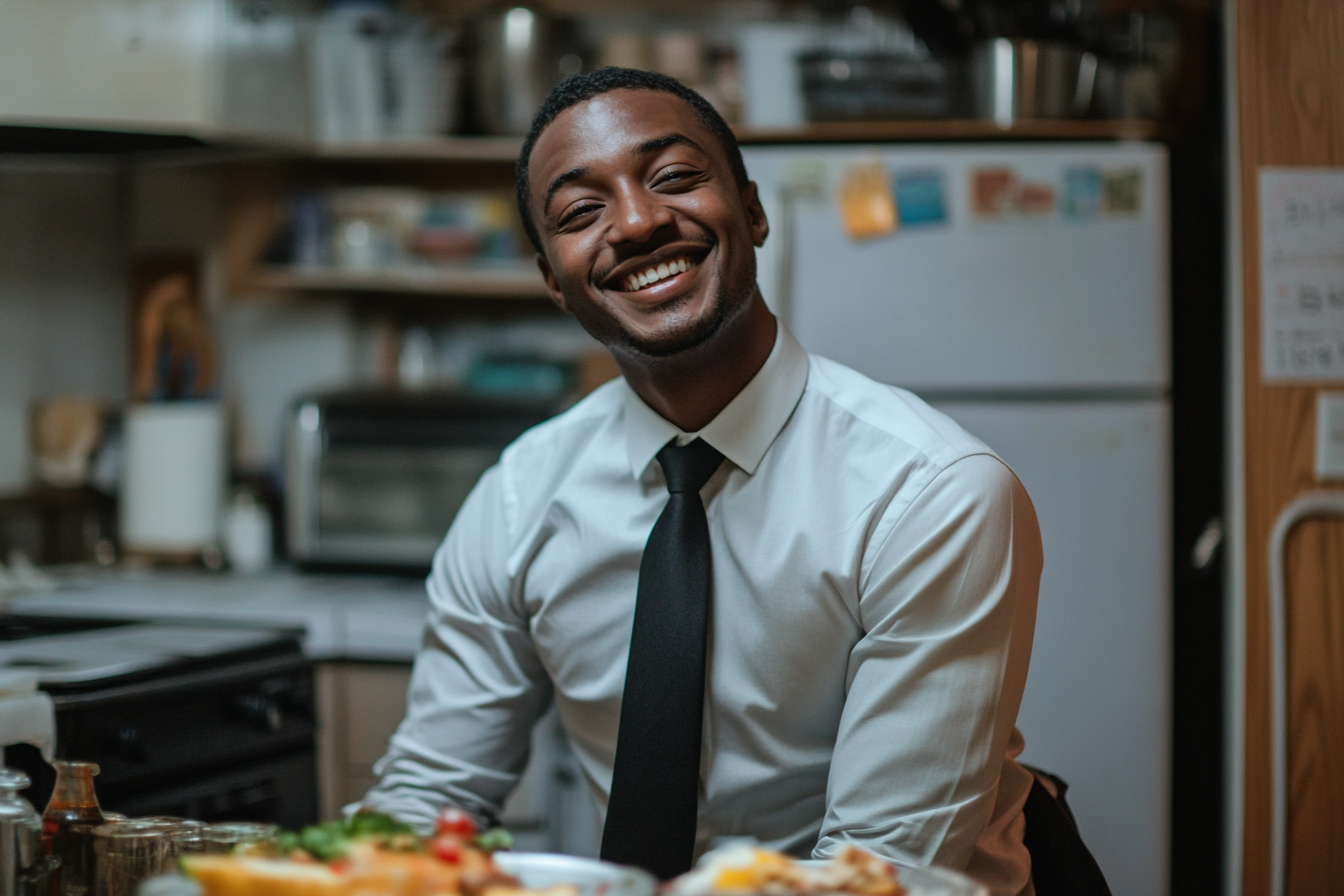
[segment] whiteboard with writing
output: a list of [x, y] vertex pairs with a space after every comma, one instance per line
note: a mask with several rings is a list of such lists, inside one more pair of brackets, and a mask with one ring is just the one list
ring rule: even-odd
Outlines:
[[1262, 167], [1259, 171], [1259, 192], [1262, 346], [1262, 376], [1265, 381], [1344, 381], [1344, 168], [1278, 168]]

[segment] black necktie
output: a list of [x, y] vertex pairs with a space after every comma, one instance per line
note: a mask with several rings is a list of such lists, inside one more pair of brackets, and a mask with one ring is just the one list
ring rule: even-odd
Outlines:
[[720, 465], [722, 454], [699, 439], [683, 447], [671, 442], [657, 454], [671, 496], [649, 535], [641, 562], [629, 658], [623, 694], [612, 785], [601, 853], [604, 860], [643, 867], [664, 881], [690, 869], [695, 845], [703, 703], [706, 667], [706, 635], [711, 589], [711, 559], [707, 518], [699, 492]]

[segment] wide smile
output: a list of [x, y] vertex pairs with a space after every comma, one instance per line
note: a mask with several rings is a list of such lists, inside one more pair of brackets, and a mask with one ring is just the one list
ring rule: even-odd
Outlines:
[[670, 252], [661, 258], [650, 258], [627, 265], [606, 278], [604, 284], [607, 289], [635, 297], [641, 302], [660, 301], [688, 286], [697, 275], [707, 255], [705, 250], [684, 249]]
[[622, 284], [624, 291], [636, 292], [689, 270], [697, 265], [696, 261], [687, 256], [682, 256], [635, 273], [628, 275]]

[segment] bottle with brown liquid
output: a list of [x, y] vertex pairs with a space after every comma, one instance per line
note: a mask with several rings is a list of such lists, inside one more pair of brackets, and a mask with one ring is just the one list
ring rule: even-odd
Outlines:
[[56, 896], [85, 896], [90, 887], [93, 855], [91, 831], [105, 822], [93, 787], [93, 776], [100, 772], [96, 763], [58, 760], [52, 763], [57, 773], [54, 790], [43, 815], [43, 843], [46, 854], [60, 857], [58, 886], [52, 890]]

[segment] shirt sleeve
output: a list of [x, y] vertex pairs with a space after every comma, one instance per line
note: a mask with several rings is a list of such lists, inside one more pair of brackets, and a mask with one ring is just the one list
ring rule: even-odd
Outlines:
[[1034, 509], [1019, 481], [1001, 461], [987, 454], [959, 459], [937, 474], [911, 503], [891, 510], [876, 530], [862, 568], [859, 613], [864, 634], [849, 655], [846, 696], [828, 783], [827, 811], [814, 855], [829, 858], [847, 841], [905, 860], [965, 869], [995, 806], [998, 782], [1027, 677], [1042, 559], [1039, 531]]
[[486, 472], [463, 504], [436, 556], [427, 583], [430, 605], [428, 620], [411, 678], [406, 717], [392, 737], [387, 752], [373, 768], [380, 781], [364, 797], [364, 804], [427, 830], [444, 807], [452, 805], [470, 812], [482, 823], [493, 822], [528, 761], [531, 728], [550, 702], [551, 684], [537, 656], [524, 611], [512, 600], [508, 563], [509, 544], [503, 471], [499, 465]]

